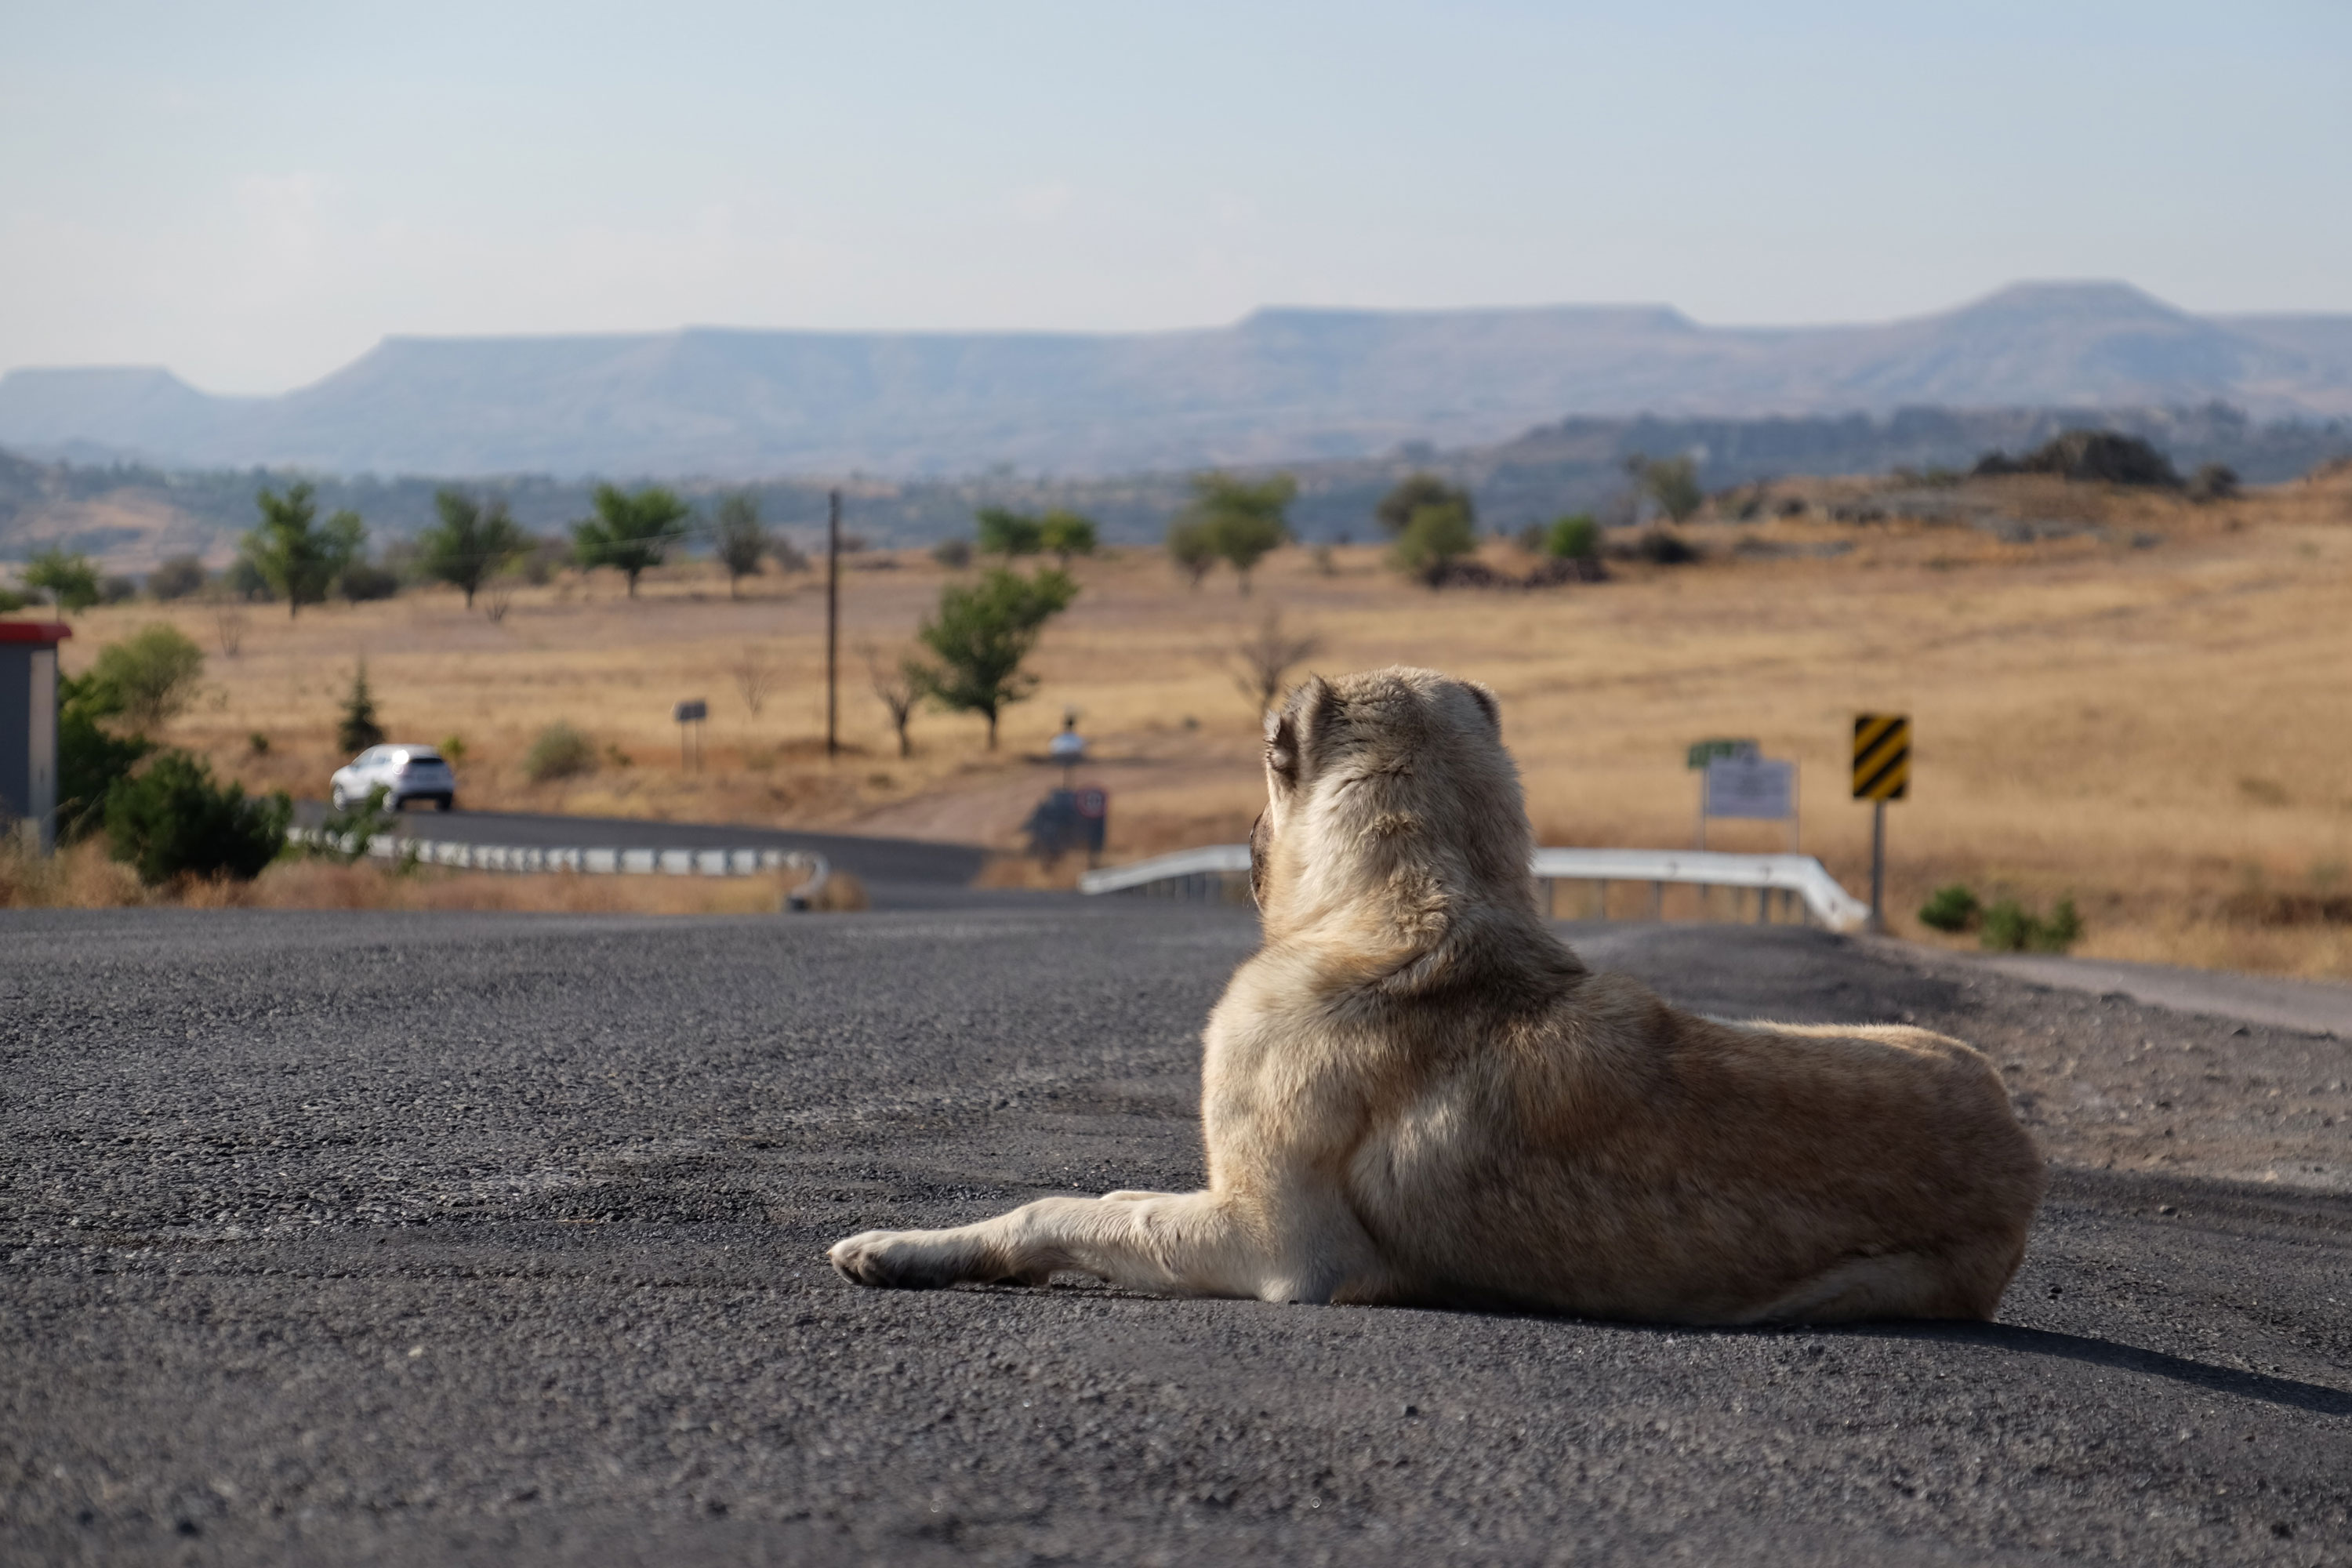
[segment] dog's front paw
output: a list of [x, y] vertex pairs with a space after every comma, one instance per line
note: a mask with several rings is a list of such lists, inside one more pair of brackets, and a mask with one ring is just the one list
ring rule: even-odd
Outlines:
[[846, 1280], [870, 1287], [901, 1289], [937, 1289], [954, 1283], [959, 1277], [950, 1249], [909, 1232], [868, 1231], [836, 1243], [828, 1252], [829, 1261]]

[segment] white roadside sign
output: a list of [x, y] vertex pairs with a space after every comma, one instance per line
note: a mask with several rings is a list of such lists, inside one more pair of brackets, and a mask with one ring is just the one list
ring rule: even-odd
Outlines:
[[1750, 757], [1718, 757], [1708, 763], [1705, 777], [1705, 813], [1708, 817], [1783, 820], [1795, 815], [1794, 764], [1789, 762]]

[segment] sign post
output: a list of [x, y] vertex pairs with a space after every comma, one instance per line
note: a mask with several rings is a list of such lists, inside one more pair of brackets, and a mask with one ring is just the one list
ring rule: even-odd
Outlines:
[[1753, 739], [1710, 738], [1691, 744], [1686, 751], [1686, 769], [1702, 773], [1694, 848], [1706, 848], [1706, 826], [1709, 809], [1706, 773], [1716, 760], [1727, 758], [1755, 759], [1760, 757], [1760, 744]]
[[698, 771], [701, 760], [700, 727], [707, 718], [707, 701], [702, 699], [678, 701], [674, 708], [674, 719], [681, 728], [681, 771]]
[[837, 656], [841, 499], [837, 488], [828, 492], [825, 623], [825, 743], [828, 759], [838, 754], [837, 721]]
[[1867, 929], [1874, 933], [1884, 933], [1885, 828], [1886, 802], [1906, 798], [1912, 730], [1908, 714], [1861, 714], [1854, 721], [1853, 761], [1853, 798], [1870, 801], [1874, 806], [1871, 910]]

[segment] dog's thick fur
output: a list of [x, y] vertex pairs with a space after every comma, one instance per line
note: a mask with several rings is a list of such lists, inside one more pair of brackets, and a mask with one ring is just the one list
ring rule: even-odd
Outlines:
[[1968, 1045], [1916, 1027], [1728, 1026], [1675, 1010], [1629, 978], [1589, 973], [1538, 917], [1529, 867], [1531, 835], [1491, 693], [1428, 671], [1401, 668], [1305, 685], [1267, 725], [1268, 804], [1251, 845], [1265, 943], [1233, 979], [1206, 1027], [1202, 1113], [1210, 1178], [1204, 1192], [1047, 1199], [958, 1230], [860, 1234], [831, 1249], [835, 1267], [861, 1284], [932, 1288], [966, 1280], [1045, 1282], [1055, 1270], [1081, 1271], [1139, 1291], [1313, 1302], [1486, 1304], [1689, 1323], [1990, 1317], [2020, 1261], [2046, 1173], [1988, 1061]]

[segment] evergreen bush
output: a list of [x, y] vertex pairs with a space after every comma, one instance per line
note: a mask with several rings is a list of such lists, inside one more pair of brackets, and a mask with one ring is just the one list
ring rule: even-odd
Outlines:
[[252, 880], [285, 847], [292, 804], [282, 792], [267, 797], [247, 797], [239, 784], [216, 784], [207, 763], [182, 751], [166, 751], [142, 772], [116, 781], [106, 798], [105, 825], [111, 857], [132, 866], [142, 881], [152, 887], [184, 877], [227, 876], [243, 880]]

